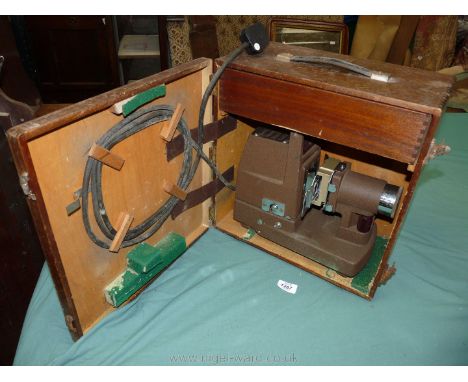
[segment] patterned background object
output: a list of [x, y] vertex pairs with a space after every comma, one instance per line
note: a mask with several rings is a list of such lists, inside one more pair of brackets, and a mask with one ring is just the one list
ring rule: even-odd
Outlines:
[[[260, 22], [267, 27], [270, 19], [277, 16], [250, 16], [235, 15], [231, 16], [216, 16], [216, 26], [219, 52], [222, 57], [227, 54], [239, 45], [239, 36], [242, 29], [256, 22]], [[184, 21], [168, 21], [167, 26], [168, 32], [169, 46], [171, 58], [171, 66], [175, 66], [192, 60], [191, 47], [190, 49], [189, 35], [190, 29], [187, 17], [184, 17]], [[321, 21], [342, 22], [344, 16], [280, 16], [286, 18]]]
[[176, 66], [181, 64], [192, 60], [192, 56], [190, 47], [189, 36], [189, 24], [186, 16], [183, 22], [177, 21], [167, 21], [167, 30], [169, 43], [170, 59], [169, 66]]
[[418, 25], [415, 36], [411, 66], [414, 67], [429, 70], [439, 70], [451, 65], [454, 58], [457, 28], [457, 16], [422, 16]]

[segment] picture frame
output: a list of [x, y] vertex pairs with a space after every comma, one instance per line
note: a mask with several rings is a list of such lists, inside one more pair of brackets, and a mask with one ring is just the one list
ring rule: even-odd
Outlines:
[[348, 28], [346, 24], [342, 23], [306, 20], [298, 19], [272, 18], [269, 23], [269, 32], [270, 40], [289, 45], [293, 45], [328, 51], [343, 54], [348, 54]]

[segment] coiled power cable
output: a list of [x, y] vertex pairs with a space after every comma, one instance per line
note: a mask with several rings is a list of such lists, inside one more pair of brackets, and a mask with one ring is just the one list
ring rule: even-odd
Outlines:
[[[202, 148], [204, 136], [204, 117], [207, 104], [216, 84], [226, 68], [243, 50], [249, 46], [249, 42], [244, 42], [241, 46], [229, 54], [222, 66], [214, 74], [202, 98], [198, 120], [198, 138], [196, 143], [192, 138], [190, 131], [184, 118], [180, 119], [177, 128], [184, 140], [183, 161], [177, 184], [180, 188], [185, 190], [189, 186], [202, 159], [210, 166], [216, 177], [220, 179], [224, 185], [234, 191], [235, 187], [226, 180], [213, 162], [207, 157]], [[102, 163], [89, 156], [85, 168], [81, 193], [82, 197], [82, 219], [87, 234], [92, 241], [99, 246], [106, 249], [110, 248], [110, 243], [99, 238], [92, 229], [88, 211], [88, 193], [91, 193], [91, 197], [94, 215], [98, 227], [104, 237], [112, 241], [117, 231], [112, 225], [107, 214], [102, 192]], [[115, 145], [127, 138], [157, 123], [171, 119], [175, 108], [168, 105], [155, 105], [140, 109], [124, 119], [114, 126], [97, 140], [96, 144], [110, 151]], [[154, 234], [168, 218], [178, 201], [177, 197], [171, 196], [158, 210], [137, 226], [129, 229], [126, 234], [121, 246], [126, 247], [142, 242]], [[192, 149], [196, 151], [193, 159]]]

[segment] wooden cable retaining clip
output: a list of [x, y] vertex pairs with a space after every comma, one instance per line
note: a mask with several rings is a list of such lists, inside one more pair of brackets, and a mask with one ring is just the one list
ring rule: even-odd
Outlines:
[[120, 170], [125, 162], [125, 160], [119, 156], [110, 152], [110, 151], [101, 146], [94, 143], [89, 152], [88, 155], [93, 158], [115, 169], [120, 171]]
[[81, 203], [80, 199], [81, 195], [81, 189], [79, 189], [73, 193], [73, 202], [72, 202], [66, 206], [66, 211], [68, 216], [70, 216], [75, 212], [81, 208]]
[[118, 252], [134, 218], [131, 214], [125, 212], [121, 212], [118, 218], [117, 223], [117, 231], [111, 244], [109, 248], [109, 252]]
[[184, 111], [184, 110], [183, 106], [179, 103], [178, 103], [170, 120], [165, 122], [163, 127], [161, 130], [160, 134], [161, 138], [165, 140], [166, 142], [170, 142], [172, 139], [174, 135], [175, 131]]
[[187, 192], [178, 186], [179, 185], [169, 183], [168, 181], [164, 180], [163, 183], [163, 190], [167, 193], [173, 196], [174, 196], [180, 200], [185, 201], [185, 200], [187, 196]]

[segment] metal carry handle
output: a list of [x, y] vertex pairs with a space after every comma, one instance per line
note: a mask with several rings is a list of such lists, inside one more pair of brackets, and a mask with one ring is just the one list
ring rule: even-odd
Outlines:
[[384, 82], [389, 82], [390, 76], [389, 74], [378, 71], [373, 71], [365, 67], [355, 64], [349, 62], [345, 60], [323, 56], [295, 56], [287, 54], [277, 54], [277, 59], [284, 61], [299, 62], [317, 64], [326, 64], [335, 66], [343, 68], [348, 70], [365, 76], [373, 80]]

